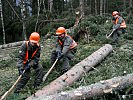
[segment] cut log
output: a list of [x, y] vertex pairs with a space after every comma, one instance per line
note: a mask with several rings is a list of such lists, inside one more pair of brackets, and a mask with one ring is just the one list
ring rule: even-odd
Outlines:
[[100, 96], [104, 94], [111, 93], [113, 92], [111, 91], [119, 90], [123, 89], [129, 86], [132, 86], [133, 84], [133, 74], [128, 74], [128, 75], [119, 77], [111, 78], [113, 79], [104, 80], [94, 84], [92, 84], [88, 86], [79, 87], [79, 88], [72, 90], [59, 93], [52, 95], [46, 96], [42, 96], [36, 99], [37, 100], [85, 100], [96, 96]]
[[69, 21], [69, 19], [65, 18], [64, 19], [60, 19], [48, 20], [40, 20], [40, 22], [60, 22], [65, 21]]
[[20, 46], [23, 42], [24, 41], [20, 41], [18, 42], [10, 43], [2, 45], [0, 45], [0, 49], [4, 49], [9, 48]]
[[42, 96], [45, 96], [53, 94], [59, 92], [64, 89], [65, 89], [65, 87], [70, 85], [81, 77], [84, 73], [88, 71], [102, 61], [113, 49], [111, 45], [107, 44], [106, 45], [100, 48], [100, 49], [93, 53], [88, 57], [79, 63], [77, 64], [72, 68], [61, 76], [52, 82], [48, 85], [43, 88], [41, 89], [43, 90], [39, 90], [34, 94], [37, 96], [33, 97], [35, 96], [33, 95], [28, 98], [27, 99], [27, 100], [31, 100], [36, 99]]

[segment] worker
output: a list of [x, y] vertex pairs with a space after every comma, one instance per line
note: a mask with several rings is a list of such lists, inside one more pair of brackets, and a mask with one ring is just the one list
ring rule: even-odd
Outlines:
[[[43, 69], [41, 64], [39, 64], [40, 52], [41, 49], [39, 43], [38, 43], [40, 39], [40, 37], [39, 33], [35, 32], [34, 32], [30, 35], [29, 40], [30, 41], [25, 41], [21, 46], [19, 53], [18, 62], [17, 61], [17, 66], [19, 73], [19, 75], [23, 75], [22, 76], [18, 84], [17, 85], [15, 90], [14, 93], [19, 93], [21, 90], [27, 83], [30, 78], [31, 70], [31, 68], [33, 68], [35, 72], [35, 80], [33, 85], [35, 89], [36, 88], [41, 84], [43, 76]], [[25, 73], [24, 71], [25, 69]]]
[[126, 25], [125, 20], [121, 17], [119, 12], [118, 11], [114, 11], [112, 14], [113, 18], [113, 33], [111, 37], [112, 37], [113, 41], [112, 42], [113, 44], [117, 44], [118, 42], [118, 40], [119, 36], [123, 33], [125, 33]]
[[61, 70], [61, 74], [63, 74], [68, 71], [70, 67], [69, 62], [71, 61], [75, 54], [77, 49], [77, 43], [73, 40], [71, 36], [70, 36], [66, 33], [66, 29], [63, 27], [59, 27], [56, 31], [56, 35], [58, 36], [56, 46], [56, 50], [53, 51], [51, 55], [51, 62], [53, 64], [57, 58], [58, 60], [58, 61], [62, 63], [62, 65], [60, 69]]

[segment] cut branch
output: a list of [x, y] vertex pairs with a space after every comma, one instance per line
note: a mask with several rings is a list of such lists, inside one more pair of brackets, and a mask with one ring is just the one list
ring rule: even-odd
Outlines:
[[72, 68], [61, 76], [52, 82], [48, 85], [43, 88], [43, 89], [38, 91], [35, 93], [36, 97], [33, 96], [33, 95], [26, 99], [28, 100], [37, 99], [35, 98], [40, 98], [41, 96], [45, 96], [53, 94], [58, 92], [64, 89], [65, 89], [66, 86], [69, 86], [81, 77], [84, 73], [85, 72], [87, 72], [99, 63], [113, 50], [111, 45], [107, 44], [106, 45], [102, 47], [98, 50], [85, 59], [79, 63], [77, 64]]

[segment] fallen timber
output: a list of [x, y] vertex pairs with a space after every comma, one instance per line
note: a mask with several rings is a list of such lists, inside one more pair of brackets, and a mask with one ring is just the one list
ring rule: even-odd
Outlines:
[[115, 77], [111, 79], [105, 80], [103, 80], [97, 83], [86, 86], [83, 86], [73, 90], [67, 91], [66, 91], [52, 95], [46, 96], [42, 96], [36, 99], [37, 100], [85, 100], [96, 96], [100, 96], [108, 93], [111, 93], [116, 90], [120, 90], [133, 85], [133, 74], [129, 74], [125, 76], [123, 76]]
[[63, 90], [64, 88], [65, 90], [65, 87], [70, 85], [81, 77], [84, 73], [89, 71], [90, 70], [104, 59], [109, 53], [113, 51], [113, 49], [111, 45], [110, 44], [106, 44], [98, 50], [93, 53], [88, 57], [77, 64], [68, 71], [58, 78], [52, 82], [48, 85], [43, 88], [41, 89], [43, 90], [38, 90], [35, 94], [35, 98], [34, 95], [31, 96], [26, 99], [27, 100], [35, 100], [40, 98], [46, 96], [57, 93]]
[[0, 49], [4, 49], [9, 48], [21, 46], [21, 44], [25, 41], [21, 41], [17, 42], [11, 43], [0, 45]]

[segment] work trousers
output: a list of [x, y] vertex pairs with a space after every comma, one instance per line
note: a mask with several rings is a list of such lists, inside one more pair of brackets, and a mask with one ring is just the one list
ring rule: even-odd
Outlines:
[[[34, 88], [38, 87], [41, 83], [42, 82], [43, 74], [43, 69], [41, 64], [37, 64], [36, 66], [33, 66], [34, 72], [35, 70], [35, 76], [34, 85], [33, 83]], [[15, 91], [17, 93], [19, 93], [24, 86], [26, 85], [30, 78], [31, 70], [32, 69], [27, 69], [24, 74], [23, 74], [21, 79], [17, 85]]]
[[[63, 56], [61, 60], [60, 58], [60, 61], [59, 61], [61, 65], [60, 71], [61, 69], [61, 74], [62, 74], [69, 70], [70, 66], [70, 64], [69, 64], [72, 59], [73, 59], [74, 55], [76, 52], [76, 50], [72, 49], [74, 50], [70, 50], [66, 53], [67, 54]], [[52, 65], [55, 61], [57, 57], [57, 53], [56, 50], [54, 50], [51, 55], [51, 63]]]
[[118, 44], [120, 35], [121, 35], [125, 33], [125, 29], [121, 28], [123, 29], [118, 29], [115, 31], [114, 32], [111, 37], [112, 37], [112, 44]]

